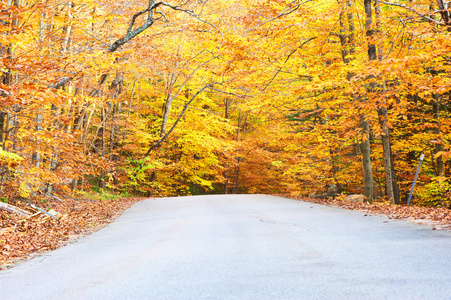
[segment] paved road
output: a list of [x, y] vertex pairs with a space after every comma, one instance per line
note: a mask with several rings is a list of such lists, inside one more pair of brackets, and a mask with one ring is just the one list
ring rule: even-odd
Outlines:
[[77, 242], [0, 273], [0, 299], [258, 299], [451, 299], [451, 233], [402, 221], [394, 221], [378, 216], [365, 216], [361, 213], [270, 196], [256, 195], [223, 195], [158, 199], [143, 201], [135, 205], [108, 227]]

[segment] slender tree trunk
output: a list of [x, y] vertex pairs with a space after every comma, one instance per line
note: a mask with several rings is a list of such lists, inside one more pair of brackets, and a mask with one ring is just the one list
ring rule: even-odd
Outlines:
[[237, 194], [238, 192], [239, 179], [240, 163], [240, 158], [236, 159], [238, 160], [237, 166], [235, 167], [234, 176], [234, 185], [233, 189], [232, 194]]
[[[238, 182], [240, 167], [240, 156], [236, 157], [237, 163], [235, 167], [234, 174], [234, 184], [232, 194], [236, 194], [238, 190], [238, 188], [239, 180]], [[239, 141], [240, 139], [240, 135], [242, 123], [242, 113], [243, 112], [239, 111], [238, 120], [237, 130], [236, 141]]]
[[[106, 152], [105, 137], [106, 131], [106, 122], [107, 118], [104, 107], [102, 107], [101, 112], [101, 138], [101, 148], [102, 146], [101, 157], [104, 158], [105, 158]], [[105, 188], [105, 171], [103, 168], [101, 171], [100, 182], [99, 187], [103, 189]]]
[[109, 157], [110, 161], [113, 161], [114, 156], [115, 144], [116, 144], [115, 139], [116, 132], [115, 127], [115, 113], [117, 113], [119, 108], [117, 104], [112, 103], [112, 110], [113, 110], [111, 118], [111, 124], [109, 141], [110, 147], [109, 152], [110, 150]]
[[102, 114], [101, 112], [102, 117], [101, 134], [101, 136], [102, 158], [104, 158], [106, 154], [105, 135], [106, 137], [106, 124], [107, 118], [105, 112], [105, 108], [102, 107]]
[[399, 194], [395, 196], [395, 190], [394, 186], [397, 185], [395, 175], [393, 171], [393, 167], [392, 162], [393, 160], [391, 151], [390, 138], [387, 116], [387, 108], [381, 106], [378, 110], [379, 121], [381, 126], [382, 132], [381, 137], [383, 149], [385, 174], [386, 190], [388, 198], [392, 204], [399, 204]]
[[[374, 196], [374, 184], [372, 172], [371, 161], [370, 135], [369, 126], [369, 121], [363, 117], [361, 122], [363, 138], [361, 144], [362, 159], [363, 163], [364, 175], [364, 185], [365, 195], [371, 203]], [[365, 26], [367, 38], [368, 54], [369, 60], [376, 60], [377, 58], [376, 47], [373, 40], [374, 38], [374, 34], [372, 26], [373, 21], [372, 12], [372, 0], [364, 0], [364, 6], [366, 18], [365, 21]]]
[[[354, 17], [352, 11], [352, 0], [341, 2], [341, 9], [339, 23], [340, 21], [340, 35], [339, 35], [341, 46], [342, 58], [344, 63], [347, 64], [351, 61], [352, 57], [351, 55], [355, 53], [355, 32]], [[372, 203], [374, 191], [374, 186], [371, 165], [370, 152], [369, 125], [368, 120], [361, 116], [360, 126], [362, 129], [362, 139], [360, 143], [360, 147], [362, 156], [362, 160], [364, 180], [364, 193], [368, 200]], [[348, 79], [352, 78], [355, 74], [349, 73], [347, 75]], [[354, 100], [359, 101], [364, 101], [357, 99], [357, 95], [353, 95]]]
[[[342, 6], [340, 14], [340, 34], [339, 36], [341, 45], [343, 62], [347, 64], [353, 58], [348, 55], [355, 53], [355, 32], [354, 17], [351, 9], [352, 7], [352, 1], [349, 0], [341, 2]], [[369, 128], [369, 121], [361, 114], [360, 126], [362, 129], [362, 139], [360, 142], [360, 146], [362, 157], [362, 163], [364, 179], [364, 194], [367, 198], [369, 202], [373, 202], [374, 192], [374, 184], [371, 165], [371, 160], [370, 153], [371, 155]], [[369, 4], [370, 10], [370, 21], [367, 20], [367, 24], [371, 27], [371, 4]], [[346, 76], [350, 79], [355, 75], [350, 73]], [[356, 99], [357, 95], [352, 97], [358, 101], [365, 101], [361, 99]], [[365, 5], [365, 10], [366, 12], [367, 5]]]
[[[36, 151], [33, 155], [32, 159], [36, 167], [40, 167], [40, 162], [41, 160], [39, 151]], [[42, 130], [41, 124], [42, 120], [42, 115], [39, 113], [37, 113], [36, 118], [36, 131], [38, 131]], [[39, 148], [39, 141], [36, 141], [36, 147]]]
[[8, 115], [4, 112], [0, 112], [0, 147], [2, 146], [5, 140], [5, 136], [4, 138], [5, 132], [5, 125], [6, 115]]
[[[227, 194], [228, 194], [229, 190], [229, 184], [228, 167], [227, 160], [224, 165], [224, 178], [225, 182], [224, 183], [224, 193]], [[225, 105], [225, 109], [224, 116], [225, 119], [229, 119], [230, 110], [231, 100], [228, 98], [227, 97], [224, 101]]]
[[340, 28], [340, 35], [339, 35], [341, 46], [342, 59], [345, 64], [348, 64], [350, 60], [349, 57], [348, 44], [348, 40], [347, 27], [345, 24], [346, 19], [345, 18], [345, 6], [343, 5], [342, 9], [340, 12], [339, 18]]
[[400, 200], [401, 200], [400, 196], [400, 192], [398, 183], [397, 178], [397, 174], [394, 167], [394, 162], [393, 153], [391, 145], [391, 142], [389, 142], [390, 159], [392, 161], [390, 162], [392, 169], [392, 176], [393, 192], [394, 194], [395, 204], [399, 204], [401, 203]]
[[161, 128], [160, 133], [160, 138], [164, 136], [166, 133], [166, 129], [168, 120], [170, 113], [171, 108], [174, 98], [172, 94], [173, 88], [176, 81], [176, 77], [175, 74], [171, 74], [171, 76], [168, 82], [167, 89], [167, 94], [165, 102], [163, 109], [163, 115]]
[[[163, 117], [161, 129], [160, 134], [160, 138], [164, 136], [166, 133], [167, 122], [169, 117], [171, 106], [174, 99], [177, 95], [178, 93], [177, 91], [173, 97], [173, 92], [174, 86], [177, 81], [178, 77], [175, 73], [171, 73], [167, 83], [166, 90], [167, 95], [165, 103], [163, 109]], [[179, 56], [182, 48], [181, 44], [180, 44], [177, 51], [177, 55]], [[178, 67], [178, 62], [175, 62], [174, 66], [176, 70]], [[186, 98], [189, 99], [189, 95], [187, 93]], [[183, 83], [182, 88], [184, 85]]]
[[[388, 109], [385, 102], [378, 102], [378, 116], [382, 132], [381, 137], [383, 147], [385, 179], [387, 196], [392, 204], [400, 204], [399, 190], [396, 178], [396, 174], [393, 163], [393, 157], [391, 149], [389, 126], [388, 125]], [[375, 0], [374, 7], [376, 18], [376, 30], [373, 30], [372, 23], [371, 0], [365, 0], [366, 26], [368, 41], [368, 52], [369, 60], [381, 60], [383, 56], [383, 50], [381, 42], [377, 48], [375, 47], [374, 40], [376, 36], [382, 41], [380, 28], [381, 24], [381, 12], [379, 0]], [[377, 88], [381, 90], [383, 94], [386, 88], [374, 85], [372, 92]]]
[[352, 12], [352, 0], [348, 0], [347, 2], [348, 12], [347, 16], [348, 20], [348, 42], [349, 52], [351, 55], [355, 54], [355, 31], [354, 16]]
[[130, 121], [130, 117], [132, 109], [133, 99], [134, 97], [136, 84], [137, 80], [136, 79], [133, 83], [132, 89], [129, 102], [128, 105], [127, 119], [125, 123], [125, 128], [123, 129], [121, 141], [117, 143], [120, 143], [121, 148], [119, 152], [119, 158], [120, 160], [122, 156], [124, 151], [123, 150], [125, 139], [126, 134], [129, 121]]
[[241, 124], [242, 120], [242, 115], [241, 111], [239, 111], [238, 120], [237, 130], [236, 141], [239, 141], [240, 139]]
[[373, 201], [374, 193], [374, 184], [371, 163], [371, 153], [370, 142], [369, 125], [369, 121], [365, 120], [363, 116], [361, 116], [361, 126], [363, 131], [362, 134], [362, 139], [360, 145], [362, 155], [362, 159], [364, 178], [364, 194], [367, 198], [370, 203]]
[[379, 60], [382, 60], [383, 58], [383, 49], [384, 51], [383, 44], [383, 38], [381, 29], [381, 13], [380, 0], [375, 0], [374, 4], [374, 8], [376, 17], [376, 34], [378, 38], [379, 43], [377, 47], [377, 55]]
[[224, 117], [225, 119], [229, 119], [230, 111], [231, 100], [228, 98], [226, 98], [224, 102], [225, 102], [225, 113]]
[[[434, 117], [436, 121], [436, 127], [434, 128], [434, 132], [436, 135], [438, 141], [441, 132], [440, 113], [440, 98], [438, 95], [434, 95], [434, 97], [435, 101], [433, 105], [434, 111]], [[436, 158], [436, 164], [435, 162], [436, 168], [436, 176], [445, 176], [445, 172], [444, 163], [442, 157], [443, 156], [440, 156]], [[439, 142], [435, 144], [434, 149], [434, 155], [441, 151], [443, 151], [443, 147], [442, 143]]]
[[364, 0], [364, 7], [366, 16], [365, 25], [366, 33], [368, 41], [367, 43], [368, 47], [368, 54], [369, 60], [376, 60], [377, 58], [376, 47], [374, 43], [374, 31], [372, 27], [373, 20], [372, 15], [372, 0]]
[[163, 108], [163, 115], [161, 128], [160, 133], [160, 138], [164, 136], [166, 132], [167, 123], [169, 116], [172, 103], [173, 99], [169, 93], [168, 95]]
[[228, 186], [229, 182], [228, 173], [227, 167], [228, 169], [227, 161], [224, 165], [224, 181], [225, 179], [224, 186], [224, 193], [227, 194], [228, 194]]
[[71, 10], [74, 6], [74, 4], [75, 3], [71, 2], [68, 4], [67, 17], [67, 21], [68, 25], [64, 28], [65, 36], [62, 45], [62, 52], [63, 54], [67, 52], [69, 48], [70, 41], [70, 37], [72, 32], [71, 20], [72, 16], [71, 14]]

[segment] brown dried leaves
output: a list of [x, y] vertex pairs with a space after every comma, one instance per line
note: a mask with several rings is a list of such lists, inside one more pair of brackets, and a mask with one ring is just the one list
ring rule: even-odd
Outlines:
[[368, 214], [385, 215], [390, 219], [404, 219], [412, 221], [425, 220], [423, 222], [433, 226], [433, 229], [451, 229], [451, 210], [446, 208], [425, 207], [393, 205], [388, 205], [376, 203], [371, 204], [367, 203], [352, 203], [334, 199], [317, 199], [300, 197], [284, 196], [293, 199], [340, 207], [353, 210], [357, 210], [367, 212]]
[[55, 249], [65, 244], [75, 236], [83, 236], [99, 229], [112, 221], [133, 204], [140, 200], [140, 198], [128, 198], [123, 199], [99, 201], [87, 200], [76, 200], [54, 201], [50, 202], [46, 205], [45, 210], [58, 218], [59, 222], [50, 216], [43, 213], [36, 213], [29, 217], [22, 217], [10, 212], [0, 210], [0, 270], [7, 267], [20, 260], [28, 257], [32, 254]]

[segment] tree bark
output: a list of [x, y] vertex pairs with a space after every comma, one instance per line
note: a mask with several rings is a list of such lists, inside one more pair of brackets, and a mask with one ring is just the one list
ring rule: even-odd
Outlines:
[[[351, 9], [352, 5], [352, 1], [342, 1], [342, 9], [340, 13], [340, 32], [339, 36], [341, 45], [342, 57], [344, 63], [348, 64], [351, 59], [349, 55], [355, 53], [355, 32], [354, 17]], [[369, 121], [361, 114], [360, 126], [362, 130], [362, 138], [360, 142], [360, 146], [362, 157], [362, 162], [364, 182], [364, 194], [369, 202], [372, 202], [374, 197], [374, 184], [371, 163], [371, 156], [369, 126]], [[370, 10], [369, 15], [370, 19], [365, 23], [371, 26], [371, 3], [367, 4], [367, 0], [365, 0], [365, 13], [368, 5]], [[365, 101], [362, 99], [357, 99], [357, 94], [352, 97], [357, 101]], [[346, 76], [350, 79], [355, 75], [350, 73]], [[368, 12], [367, 17], [368, 19]]]
[[224, 181], [225, 179], [224, 186], [224, 194], [228, 194], [228, 184], [229, 186], [228, 170], [227, 171], [228, 166], [226, 162], [224, 165]]
[[160, 133], [160, 138], [164, 136], [166, 132], [167, 123], [169, 116], [171, 107], [173, 100], [173, 99], [170, 94], [168, 94], [163, 108], [163, 115], [161, 128]]
[[62, 48], [61, 50], [63, 54], [67, 52], [69, 48], [70, 41], [70, 37], [72, 32], [72, 27], [70, 24], [70, 20], [72, 17], [71, 13], [71, 9], [75, 6], [73, 2], [71, 2], [68, 4], [67, 15], [68, 25], [64, 28], [65, 36], [62, 44]]
[[377, 58], [377, 54], [376, 47], [373, 40], [374, 38], [374, 32], [372, 26], [372, 11], [371, 0], [364, 0], [364, 6], [366, 17], [365, 25], [366, 33], [368, 41], [367, 46], [368, 44], [368, 54], [369, 60], [376, 60]]
[[225, 112], [224, 117], [225, 119], [229, 119], [230, 111], [231, 100], [228, 98], [227, 97], [224, 101], [225, 105]]
[[[371, 166], [371, 158], [369, 126], [369, 120], [362, 120], [362, 128], [363, 140], [361, 145], [363, 160], [364, 175], [365, 195], [371, 203], [374, 196], [374, 184]], [[377, 59], [377, 54], [376, 47], [373, 40], [374, 38], [374, 32], [372, 26], [373, 21], [372, 10], [372, 0], [364, 0], [364, 8], [366, 17], [365, 22], [365, 28], [367, 37], [368, 55], [370, 61]]]
[[[392, 204], [400, 204], [399, 190], [396, 178], [396, 173], [394, 167], [390, 141], [390, 135], [388, 123], [388, 109], [384, 100], [384, 103], [378, 103], [378, 115], [382, 133], [381, 132], [381, 137], [383, 148], [384, 161], [385, 181], [387, 196], [391, 203]], [[378, 50], [374, 44], [375, 32], [372, 27], [372, 21], [371, 0], [365, 0], [364, 4], [366, 16], [366, 26], [368, 42], [368, 54], [369, 60], [381, 60], [383, 55], [383, 51], [380, 44]], [[376, 17], [376, 34], [380, 36], [380, 25], [381, 13], [379, 0], [375, 0], [375, 4], [374, 8]], [[383, 94], [385, 89], [379, 86]], [[375, 84], [372, 92], [377, 87]]]
[[5, 140], [4, 136], [5, 132], [5, 125], [6, 113], [4, 112], [0, 112], [0, 148], [3, 144], [3, 143]]
[[339, 36], [341, 45], [341, 49], [342, 59], [345, 64], [348, 64], [350, 60], [348, 56], [349, 55], [348, 46], [348, 40], [347, 27], [345, 24], [345, 9], [344, 6], [340, 12], [339, 18], [340, 26], [340, 34]]
[[396, 174], [394, 171], [393, 161], [393, 157], [391, 149], [389, 128], [388, 125], [388, 119], [387, 108], [382, 107], [378, 109], [379, 122], [381, 126], [382, 132], [381, 137], [383, 149], [384, 161], [385, 177], [386, 187], [386, 191], [388, 198], [392, 204], [400, 204], [399, 194], [399, 190], [397, 185]]
[[[228, 194], [229, 190], [229, 183], [228, 166], [227, 162], [225, 162], [224, 167], [224, 181], [225, 179], [224, 186], [224, 193], [227, 194]], [[231, 99], [227, 97], [224, 101], [225, 105], [225, 109], [224, 116], [225, 119], [229, 119], [231, 100]]]
[[363, 116], [361, 117], [362, 139], [360, 145], [362, 155], [362, 159], [364, 178], [364, 194], [369, 202], [372, 203], [374, 196], [374, 184], [371, 163], [371, 153], [370, 142], [369, 125], [369, 121], [365, 120]]
[[[440, 118], [440, 97], [437, 95], [432, 95], [435, 100], [435, 101], [433, 105], [434, 111], [434, 117], [436, 122], [436, 126], [434, 129], [434, 133], [436, 134], [437, 138], [437, 143], [435, 143], [434, 150], [434, 155], [441, 151], [443, 151], [443, 146], [440, 140], [441, 129]], [[445, 171], [444, 164], [442, 156], [440, 156], [436, 158], [436, 164], [435, 162], [436, 167], [435, 170], [436, 176], [445, 176]]]
[[237, 158], [238, 162], [235, 168], [234, 175], [234, 184], [232, 194], [237, 194], [238, 192], [239, 179], [240, 163], [240, 157]]

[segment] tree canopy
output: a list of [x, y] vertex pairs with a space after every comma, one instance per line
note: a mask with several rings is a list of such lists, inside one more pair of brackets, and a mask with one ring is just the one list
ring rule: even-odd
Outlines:
[[377, 0], [300, 1], [296, 0], [222, 1], [215, 0], [191, 1], [40, 1], [9, 0], [0, 2], [0, 47], [2, 76], [0, 86], [0, 153], [1, 193], [7, 197], [36, 197], [46, 194], [106, 189], [145, 196], [182, 195], [208, 193], [268, 193], [331, 196], [339, 194], [364, 193], [370, 201], [384, 199], [394, 204], [406, 203], [421, 153], [426, 155], [415, 191], [416, 204], [450, 207], [451, 195], [451, 121], [448, 108], [451, 103], [451, 84], [450, 71], [451, 23], [447, 3], [399, 0], [388, 2]]

